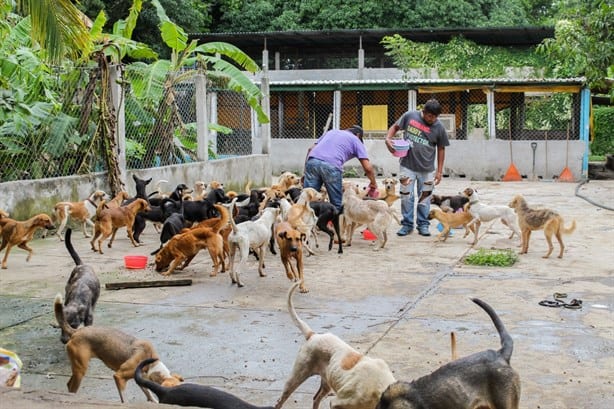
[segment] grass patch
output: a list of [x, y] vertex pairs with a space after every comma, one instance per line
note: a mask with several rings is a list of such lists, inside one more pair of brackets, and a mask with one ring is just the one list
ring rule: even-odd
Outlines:
[[476, 252], [465, 257], [464, 262], [470, 265], [487, 266], [508, 267], [513, 265], [518, 259], [518, 255], [511, 249], [497, 250], [492, 250], [481, 248]]
[[592, 162], [598, 162], [605, 161], [605, 155], [589, 155], [589, 161]]

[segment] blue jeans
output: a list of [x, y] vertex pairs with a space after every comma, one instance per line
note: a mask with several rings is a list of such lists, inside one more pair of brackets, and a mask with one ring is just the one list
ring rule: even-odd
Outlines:
[[305, 168], [303, 185], [306, 189], [308, 187], [320, 191], [323, 184], [326, 188], [327, 192], [330, 201], [340, 212], [342, 207], [342, 179], [343, 175], [342, 171], [326, 162], [315, 158], [310, 158], [306, 163]]
[[[400, 186], [402, 225], [407, 226], [412, 230], [414, 227], [414, 217], [415, 209], [417, 209], [416, 220], [416, 225], [418, 229], [428, 229], [430, 225], [428, 217], [430, 209], [431, 196], [434, 185], [434, 171], [430, 172], [416, 172], [402, 166], [400, 166], [399, 180], [401, 181]], [[416, 205], [416, 197], [420, 198], [423, 192], [430, 195]]]

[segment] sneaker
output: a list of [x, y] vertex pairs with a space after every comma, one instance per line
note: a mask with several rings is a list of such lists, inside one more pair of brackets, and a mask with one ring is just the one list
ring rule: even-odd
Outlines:
[[403, 225], [400, 229], [396, 234], [399, 236], [405, 236], [411, 233], [413, 229], [414, 228], [408, 227], [410, 226]]
[[422, 236], [427, 236], [425, 237], [431, 236], [429, 229], [425, 227], [418, 229], [418, 233]]

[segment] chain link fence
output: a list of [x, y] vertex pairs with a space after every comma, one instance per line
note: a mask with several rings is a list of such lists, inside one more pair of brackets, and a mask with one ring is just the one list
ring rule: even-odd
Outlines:
[[[496, 138], [518, 140], [552, 140], [579, 139], [580, 97], [576, 93], [494, 92], [495, 110]], [[332, 127], [333, 108], [335, 104], [334, 91], [273, 91], [271, 95], [271, 138], [291, 139], [296, 138], [317, 139], [325, 130]], [[408, 90], [344, 90], [340, 92], [339, 129], [345, 129], [355, 124], [361, 125], [365, 131], [365, 138], [384, 139], [388, 128], [408, 109]], [[460, 91], [436, 93], [417, 93], [416, 102], [419, 109], [430, 98], [438, 98], [443, 110], [439, 118], [451, 139], [466, 140], [488, 139], [488, 110], [486, 93], [481, 89], [470, 89]]]
[[[101, 91], [99, 67], [55, 73], [47, 91], [57, 103], [41, 103], [22, 115], [14, 115], [0, 125], [0, 182], [78, 175], [106, 171], [105, 147], [98, 128], [101, 122], [100, 105]], [[189, 80], [177, 84], [165, 93], [160, 101], [145, 101], [137, 99], [126, 81], [123, 102], [125, 122], [126, 169], [140, 169], [193, 162], [197, 161], [196, 94], [194, 82]], [[230, 90], [210, 89], [208, 93], [207, 103], [210, 139], [207, 150], [209, 159], [252, 154], [252, 111], [241, 94]], [[8, 105], [12, 100], [12, 96], [6, 92], [0, 95], [0, 105]]]

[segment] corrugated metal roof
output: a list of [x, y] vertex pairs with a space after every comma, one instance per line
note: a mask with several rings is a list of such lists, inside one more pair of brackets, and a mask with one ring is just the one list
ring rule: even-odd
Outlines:
[[[525, 79], [507, 78], [466, 79], [427, 79], [423, 78], [415, 79], [381, 79], [359, 80], [302, 80], [280, 81], [270, 81], [269, 84], [277, 86], [324, 85], [379, 85], [394, 84], [419, 85], [523, 85], [528, 84], [535, 85], [539, 84], [550, 85], [554, 85], [558, 84], [565, 85], [584, 85], [587, 79], [583, 77], [575, 78], [529, 78]], [[262, 81], [256, 81], [257, 84]]]

